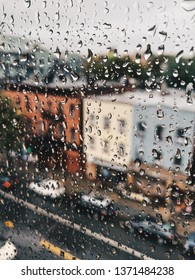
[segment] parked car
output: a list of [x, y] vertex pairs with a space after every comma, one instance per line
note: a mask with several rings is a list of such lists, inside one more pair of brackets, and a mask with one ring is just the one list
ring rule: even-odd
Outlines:
[[131, 191], [126, 184], [127, 183], [120, 182], [120, 184], [119, 182], [117, 186], [116, 184], [115, 191], [116, 191], [120, 194], [125, 198], [145, 204], [151, 204], [151, 199], [142, 193], [138, 193], [134, 192]]
[[19, 152], [18, 152], [11, 150], [9, 152], [9, 156], [14, 159], [15, 158], [20, 158], [24, 161], [26, 161], [30, 163], [37, 163], [38, 161], [38, 155], [32, 153], [31, 149], [28, 149], [24, 148]]
[[78, 197], [76, 205], [77, 210], [80, 211], [84, 211], [88, 213], [90, 215], [96, 215], [100, 218], [107, 218], [111, 217], [116, 214], [114, 209], [114, 205], [113, 201], [109, 198], [97, 192], [93, 191], [91, 191], [91, 192], [87, 194], [83, 193], [79, 194]]
[[18, 158], [20, 155], [20, 153], [12, 150], [11, 149], [8, 153], [11, 158]]
[[158, 242], [161, 243], [174, 243], [178, 241], [178, 237], [176, 233], [175, 227], [168, 223], [161, 221], [158, 222], [156, 218], [151, 217], [150, 215], [145, 215], [139, 214], [131, 217], [129, 221], [124, 222], [124, 226], [125, 228], [134, 232], [138, 234], [144, 234], [144, 236], [149, 237], [156, 237]]
[[53, 199], [60, 197], [65, 194], [65, 187], [60, 184], [61, 183], [55, 180], [46, 178], [41, 181], [36, 182], [31, 182], [29, 185], [29, 189], [34, 191], [36, 193], [42, 196], [49, 197]]
[[185, 242], [184, 247], [185, 253], [187, 253], [195, 256], [195, 232], [192, 232], [188, 234]]
[[38, 161], [38, 156], [36, 155], [31, 154], [33, 153], [28, 153], [24, 151], [23, 151], [22, 155], [22, 159], [25, 161], [29, 162], [30, 163], [37, 163]]
[[0, 260], [10, 260], [14, 259], [17, 255], [17, 249], [13, 242], [12, 242], [9, 240], [8, 240], [1, 236], [0, 239]]

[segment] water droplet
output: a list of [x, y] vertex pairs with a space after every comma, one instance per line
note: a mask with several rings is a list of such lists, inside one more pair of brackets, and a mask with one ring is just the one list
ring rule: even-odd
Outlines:
[[142, 150], [140, 150], [139, 153], [140, 156], [144, 156], [144, 151]]
[[148, 34], [152, 37], [155, 35], [157, 27], [156, 26], [155, 24], [153, 27], [152, 25], [152, 27], [148, 29]]
[[29, 8], [31, 7], [31, 0], [24, 0], [25, 4], [26, 2], [26, 7]]
[[192, 57], [194, 56], [194, 47], [191, 47], [191, 48], [189, 52], [189, 56]]
[[138, 230], [139, 233], [143, 233], [143, 228], [141, 227], [139, 227]]
[[141, 161], [138, 159], [137, 158], [134, 162], [134, 164], [137, 168], [138, 167], [141, 165]]
[[78, 43], [78, 46], [80, 49], [83, 45], [83, 43], [81, 39]]
[[175, 221], [171, 220], [169, 220], [169, 225], [170, 223], [171, 227], [175, 227], [176, 225]]
[[5, 49], [5, 43], [1, 43], [0, 45], [0, 49], [3, 50]]
[[135, 62], [139, 64], [141, 61], [141, 54], [137, 53], [135, 58]]
[[93, 56], [93, 52], [89, 49], [88, 48], [88, 52], [87, 61], [88, 63], [91, 62]]
[[98, 255], [97, 253], [96, 258], [98, 261], [101, 257], [101, 255], [99, 254]]
[[150, 245], [150, 250], [151, 252], [155, 252], [155, 246], [154, 245]]
[[170, 251], [166, 251], [165, 254], [165, 259], [170, 259], [171, 258], [171, 254]]
[[158, 109], [157, 112], [157, 117], [160, 119], [164, 118], [164, 116], [165, 114], [163, 109]]
[[178, 148], [177, 147], [176, 155], [175, 155], [177, 159], [181, 159], [181, 150]]
[[138, 2], [136, 1], [134, 4], [134, 7], [138, 12], [140, 7]]
[[105, 14], [108, 14], [109, 13], [109, 9], [107, 8], [105, 8], [104, 11]]
[[145, 170], [144, 169], [140, 169], [139, 175], [140, 174], [142, 177], [145, 173]]
[[173, 144], [173, 140], [171, 136], [167, 136], [165, 139], [166, 143], [169, 143], [167, 144], [171, 145]]
[[145, 60], [148, 60], [152, 54], [151, 47], [149, 43], [147, 46], [146, 52], [145, 50], [144, 56]]
[[144, 199], [142, 202], [142, 206], [145, 207], [147, 206], [147, 201]]
[[117, 251], [116, 248], [112, 248], [111, 253], [114, 255], [116, 255]]
[[124, 68], [128, 66], [129, 65], [129, 61], [127, 61], [123, 63], [122, 67]]
[[188, 85], [187, 83], [186, 90], [186, 94], [188, 95], [192, 93], [193, 89], [193, 83], [189, 83]]
[[70, 76], [71, 74], [71, 77], [74, 82], [78, 80], [80, 77], [76, 72], [72, 71], [71, 70]]
[[137, 50], [141, 50], [142, 49], [142, 45], [140, 44], [139, 43], [136, 47]]
[[177, 69], [174, 69], [173, 71], [173, 75], [174, 77], [178, 77], [179, 73]]
[[112, 114], [110, 113], [108, 113], [108, 118], [111, 119], [112, 118]]
[[156, 214], [156, 222], [161, 225], [163, 224], [163, 219], [161, 214]]
[[195, 10], [195, 1], [193, 0], [185, 0], [182, 2], [181, 3], [182, 8], [186, 11], [191, 11]]
[[159, 36], [162, 42], [164, 42], [166, 40], [167, 36], [167, 32], [163, 31], [160, 31], [159, 34]]
[[61, 53], [58, 47], [57, 47], [54, 53], [55, 56], [59, 59], [61, 55]]
[[181, 51], [177, 53], [175, 59], [176, 63], [179, 63], [179, 61], [184, 51], [182, 49]]
[[111, 29], [112, 27], [112, 25], [108, 23], [103, 23], [103, 27], [106, 29]]
[[158, 55], [162, 55], [164, 53], [165, 47], [166, 46], [162, 45], [158, 47]]
[[141, 69], [137, 69], [136, 72], [139, 77], [142, 73], [142, 70]]

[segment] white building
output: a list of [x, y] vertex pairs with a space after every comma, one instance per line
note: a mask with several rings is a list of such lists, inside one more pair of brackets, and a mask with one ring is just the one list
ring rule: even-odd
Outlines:
[[[177, 178], [187, 178], [193, 160], [194, 146], [195, 97], [186, 95], [184, 91], [176, 90], [170, 90], [169, 94], [164, 94], [160, 92], [148, 92], [144, 91], [128, 92], [120, 95], [100, 96], [88, 98], [84, 100], [83, 108], [84, 142], [84, 152], [86, 155], [89, 170], [92, 176], [96, 176], [95, 169], [97, 165], [123, 171], [127, 168], [136, 170], [137, 166], [134, 161], [139, 160], [144, 164], [146, 171], [150, 167], [154, 166], [154, 171], [150, 168], [151, 174], [157, 177], [163, 177], [167, 178], [177, 174], [184, 175]], [[159, 176], [159, 169], [161, 173]]]
[[131, 133], [133, 129], [133, 121], [132, 123], [133, 110], [128, 100], [129, 94], [122, 94], [124, 95], [90, 97], [83, 100], [83, 126], [84, 148], [84, 152], [86, 155], [89, 170], [86, 172], [91, 173], [91, 177], [96, 177], [96, 172], [95, 167], [100, 166], [105, 167], [104, 172], [106, 172], [106, 168], [121, 171], [126, 171], [130, 160], [130, 152], [132, 145], [132, 137]]
[[192, 98], [192, 103], [188, 103], [185, 92], [178, 91], [173, 91], [168, 95], [163, 95], [157, 92], [150, 93], [144, 92], [136, 92], [132, 100], [131, 104], [134, 108], [133, 129], [133, 137], [132, 141], [133, 145], [131, 151], [131, 159], [134, 160], [138, 158], [143, 162], [147, 162], [147, 164], [157, 164], [167, 170], [171, 169], [185, 173], [187, 167], [192, 160], [194, 143], [194, 132], [195, 110], [194, 106], [195, 98]]

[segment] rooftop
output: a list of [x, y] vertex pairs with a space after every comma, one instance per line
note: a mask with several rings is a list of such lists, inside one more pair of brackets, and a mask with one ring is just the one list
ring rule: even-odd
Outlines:
[[195, 95], [193, 92], [191, 95], [185, 94], [187, 93], [183, 90], [175, 89], [168, 89], [167, 93], [160, 91], [153, 91], [149, 92], [142, 90], [137, 90], [133, 92], [131, 91], [127, 91], [122, 94], [109, 94], [101, 96], [94, 96], [90, 97], [91, 99], [99, 101], [111, 102], [115, 102], [135, 105], [138, 106], [153, 106], [161, 108], [162, 106], [164, 107], [168, 107], [172, 108], [176, 111], [179, 110], [190, 111], [195, 112]]

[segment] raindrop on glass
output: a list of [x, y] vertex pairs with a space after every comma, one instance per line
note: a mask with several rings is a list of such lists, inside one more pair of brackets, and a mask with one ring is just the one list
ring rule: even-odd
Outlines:
[[195, 10], [195, 1], [193, 0], [185, 0], [181, 2], [181, 5], [184, 10], [189, 12]]

